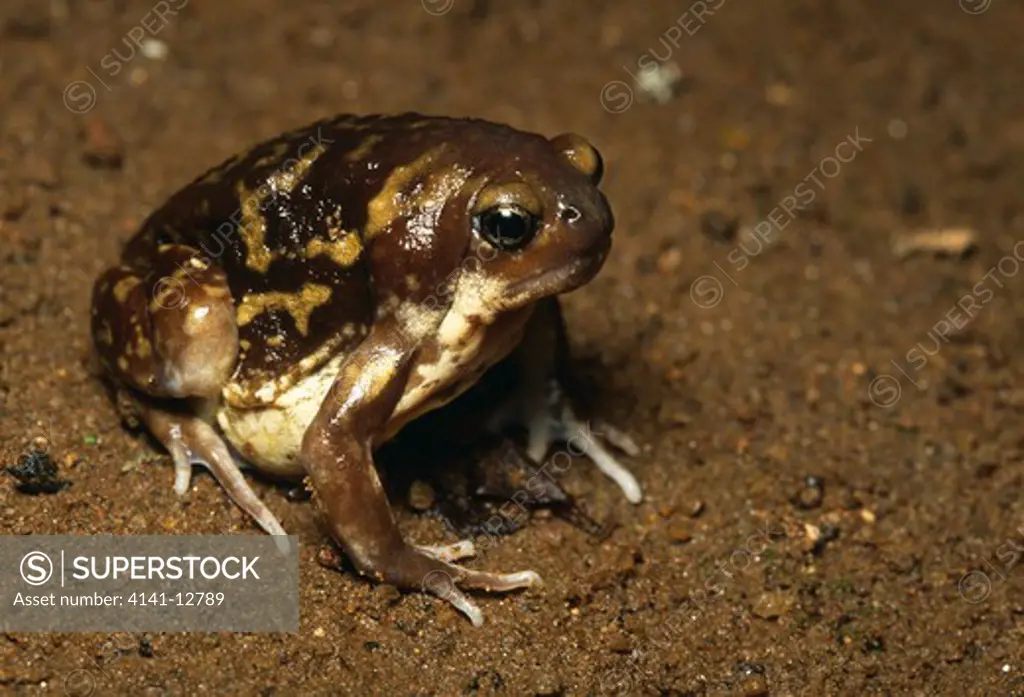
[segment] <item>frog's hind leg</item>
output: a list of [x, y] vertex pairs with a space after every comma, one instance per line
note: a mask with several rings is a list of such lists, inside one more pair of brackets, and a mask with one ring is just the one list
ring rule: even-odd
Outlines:
[[175, 491], [180, 495], [186, 494], [189, 485], [192, 464], [200, 464], [208, 468], [233, 501], [270, 535], [280, 536], [278, 544], [287, 550], [287, 534], [275, 515], [256, 494], [244, 476], [223, 439], [208, 423], [198, 416], [165, 410], [155, 406], [141, 405], [140, 411], [148, 429], [171, 453], [175, 467]]
[[519, 382], [511, 400], [492, 420], [491, 427], [499, 431], [507, 422], [516, 422], [526, 427], [528, 432], [527, 455], [535, 461], [541, 463], [553, 443], [561, 441], [578, 450], [572, 454], [585, 456], [618, 485], [627, 499], [634, 504], [642, 501], [643, 495], [641, 487], [632, 473], [619, 461], [606, 444], [629, 456], [638, 456], [641, 450], [628, 435], [606, 423], [585, 421], [578, 416], [565, 387], [568, 377], [568, 344], [557, 298], [550, 298], [539, 303], [527, 327], [523, 341], [509, 359], [518, 366]]
[[175, 492], [183, 494], [188, 490], [193, 462], [205, 465], [236, 503], [272, 535], [285, 535], [282, 526], [245, 480], [224, 441], [209, 424], [189, 409], [186, 399], [216, 399], [235, 367], [239, 345], [234, 303], [223, 271], [191, 248], [181, 245], [163, 245], [152, 255], [152, 261], [143, 272], [126, 265], [110, 269], [98, 279], [93, 293], [92, 330], [97, 352], [111, 374], [131, 389], [137, 408], [149, 431], [169, 450], [175, 465]]

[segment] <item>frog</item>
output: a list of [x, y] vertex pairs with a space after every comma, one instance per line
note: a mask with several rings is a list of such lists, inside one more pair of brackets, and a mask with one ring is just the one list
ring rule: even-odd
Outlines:
[[641, 452], [631, 437], [609, 426], [596, 433], [564, 386], [569, 341], [558, 297], [592, 281], [609, 255], [614, 224], [612, 209], [600, 186], [605, 165], [596, 147], [577, 133], [549, 137], [481, 119], [404, 113], [395, 115], [343, 115], [331, 117], [267, 140], [205, 171], [149, 215], [123, 247], [120, 261], [97, 277], [92, 293], [91, 334], [104, 374], [139, 423], [167, 450], [173, 463], [175, 493], [187, 496], [195, 464], [208, 469], [230, 497], [258, 526], [286, 547], [286, 530], [247, 479], [245, 469], [305, 485], [324, 531], [364, 578], [440, 596], [479, 627], [484, 616], [468, 592], [505, 593], [542, 584], [533, 569], [499, 574], [458, 564], [476, 553], [470, 540], [438, 545], [415, 544], [402, 537], [373, 455], [408, 424], [454, 400], [499, 364], [517, 371], [516, 389], [488, 422], [495, 431], [514, 423], [526, 428], [528, 455], [539, 462], [557, 441], [576, 441], [580, 452], [619, 485], [630, 503], [642, 501], [641, 485], [620, 459]]

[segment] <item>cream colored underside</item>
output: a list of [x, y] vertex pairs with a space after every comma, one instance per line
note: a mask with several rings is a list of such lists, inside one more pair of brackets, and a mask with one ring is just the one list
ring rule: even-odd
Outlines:
[[[394, 436], [405, 424], [426, 412], [444, 404], [435, 397], [456, 383], [457, 388], [449, 398], [453, 398], [472, 385], [482, 372], [502, 359], [519, 343], [530, 311], [518, 311], [493, 323], [481, 324], [478, 320], [488, 317], [483, 299], [490, 295], [487, 289], [460, 282], [459, 291], [452, 307], [430, 340], [437, 342], [437, 361], [415, 365], [409, 384], [378, 443], [382, 443]], [[343, 363], [346, 355], [337, 355], [316, 372], [297, 383], [278, 398], [273, 406], [259, 409], [238, 409], [222, 403], [217, 415], [218, 424], [227, 438], [245, 459], [263, 471], [276, 476], [297, 477], [303, 474], [300, 453], [303, 435], [314, 418]]]

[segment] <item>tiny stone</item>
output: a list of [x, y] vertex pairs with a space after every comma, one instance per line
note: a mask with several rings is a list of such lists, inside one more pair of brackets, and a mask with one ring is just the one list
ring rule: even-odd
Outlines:
[[435, 499], [435, 493], [432, 487], [428, 483], [418, 480], [412, 483], [409, 492], [409, 504], [414, 510], [421, 511], [429, 510], [433, 506]]
[[674, 247], [666, 250], [659, 255], [657, 262], [657, 268], [662, 275], [667, 275], [678, 269], [682, 261], [682, 251]]
[[47, 189], [56, 187], [60, 183], [60, 178], [53, 164], [49, 161], [40, 156], [30, 154], [21, 162], [20, 173], [24, 181], [40, 186]]
[[795, 599], [791, 593], [783, 591], [764, 592], [755, 603], [752, 609], [753, 614], [758, 617], [764, 619], [775, 619], [787, 613], [795, 603]]
[[822, 503], [824, 495], [824, 482], [819, 478], [813, 475], [805, 478], [804, 484], [800, 491], [792, 499], [793, 504], [802, 509], [807, 510], [811, 510], [819, 507]]
[[631, 652], [631, 644], [628, 638], [620, 635], [612, 638], [608, 643], [608, 649], [615, 653], [625, 654]]
[[693, 503], [689, 512], [689, 516], [692, 518], [697, 518], [704, 512], [706, 505], [703, 500], [698, 500]]
[[765, 453], [767, 457], [776, 462], [781, 463], [785, 463], [789, 461], [789, 456], [788, 449], [783, 443], [775, 443], [768, 448]]
[[908, 126], [906, 122], [900, 119], [892, 119], [887, 126], [887, 131], [890, 137], [898, 140], [906, 137], [908, 130]]
[[688, 525], [681, 523], [674, 523], [669, 527], [668, 534], [670, 540], [675, 543], [684, 544], [692, 539], [692, 531]]
[[708, 211], [701, 216], [701, 230], [704, 235], [713, 242], [724, 243], [730, 242], [734, 239], [739, 226], [738, 220], [728, 216], [718, 211]]
[[163, 60], [167, 57], [169, 50], [167, 44], [159, 39], [151, 38], [146, 38], [141, 45], [141, 52], [147, 58], [153, 60]]
[[119, 140], [105, 123], [97, 118], [90, 117], [85, 123], [83, 136], [84, 140], [83, 158], [87, 165], [96, 169], [121, 169], [123, 162], [123, 148]]
[[768, 86], [765, 91], [765, 98], [768, 103], [777, 106], [787, 106], [791, 101], [792, 95], [792, 91], [790, 87], [782, 83], [775, 83]]

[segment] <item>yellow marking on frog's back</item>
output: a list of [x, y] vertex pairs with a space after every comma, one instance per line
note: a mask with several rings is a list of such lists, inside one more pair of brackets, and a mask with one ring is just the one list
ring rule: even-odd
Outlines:
[[368, 136], [355, 147], [355, 148], [345, 155], [345, 160], [351, 162], [357, 162], [365, 158], [372, 150], [377, 145], [384, 140], [383, 136], [379, 134], [373, 134]]
[[266, 245], [267, 222], [262, 212], [262, 208], [267, 199], [278, 195], [291, 193], [306, 175], [313, 164], [327, 149], [319, 143], [299, 159], [286, 161], [293, 164], [273, 172], [255, 191], [249, 190], [241, 180], [237, 186], [242, 222], [240, 231], [246, 247], [246, 267], [264, 274], [275, 256]]
[[409, 164], [397, 166], [386, 179], [380, 191], [368, 204], [365, 236], [367, 240], [371, 240], [389, 227], [393, 221], [400, 217], [410, 209], [406, 191], [411, 183], [430, 169], [447, 146], [441, 144], [424, 153]]
[[237, 309], [237, 324], [244, 327], [259, 315], [270, 310], [283, 309], [291, 315], [299, 332], [304, 336], [308, 333], [310, 316], [316, 308], [328, 302], [332, 293], [331, 287], [313, 283], [307, 283], [296, 293], [274, 292], [246, 294]]
[[116, 282], [113, 289], [113, 295], [118, 303], [124, 303], [127, 299], [132, 290], [140, 284], [140, 279], [136, 276], [125, 276]]
[[352, 266], [358, 259], [363, 249], [361, 240], [356, 232], [342, 232], [340, 238], [328, 241], [318, 238], [311, 239], [305, 250], [308, 259], [323, 254], [328, 256], [337, 264], [342, 267]]
[[342, 268], [346, 268], [355, 264], [363, 250], [362, 240], [357, 232], [344, 230], [342, 226], [342, 209], [340, 205], [335, 205], [335, 210], [327, 216], [325, 221], [327, 228], [327, 240], [316, 236], [308, 242], [304, 251], [304, 255], [307, 259], [322, 255], [326, 255]]

